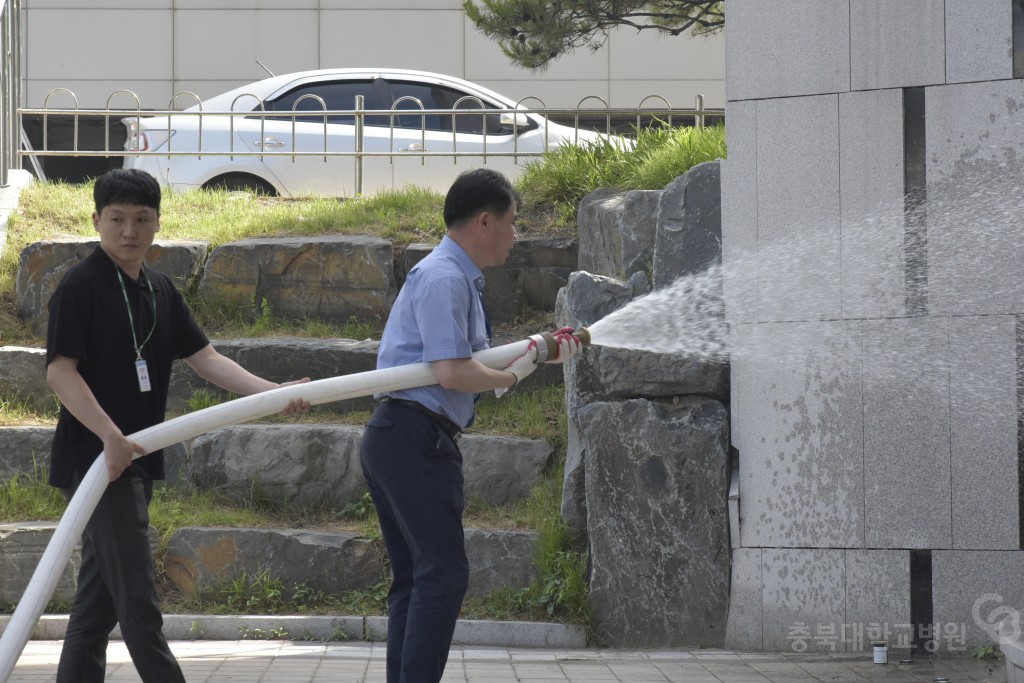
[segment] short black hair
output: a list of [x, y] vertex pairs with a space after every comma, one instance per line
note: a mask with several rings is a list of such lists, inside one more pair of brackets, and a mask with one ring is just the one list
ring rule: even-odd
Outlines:
[[461, 173], [452, 184], [446, 196], [444, 206], [444, 219], [446, 227], [453, 228], [486, 210], [498, 215], [505, 215], [510, 209], [513, 202], [518, 202], [518, 195], [507, 177], [501, 173], [488, 168], [479, 168]]
[[96, 213], [101, 214], [104, 207], [113, 204], [120, 204], [151, 207], [159, 214], [161, 198], [161, 189], [159, 184], [153, 176], [146, 172], [138, 169], [113, 169], [102, 175], [95, 182], [93, 194]]

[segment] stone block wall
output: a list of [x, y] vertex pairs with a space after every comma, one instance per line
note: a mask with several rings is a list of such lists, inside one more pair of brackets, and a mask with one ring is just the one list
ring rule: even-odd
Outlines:
[[[147, 257], [147, 264], [169, 276], [183, 290], [194, 284], [202, 301], [257, 316], [265, 310], [280, 318], [321, 320], [344, 325], [351, 317], [381, 329], [408, 269], [432, 250], [432, 245], [411, 244], [396, 273], [392, 243], [366, 235], [335, 235], [309, 238], [271, 238], [242, 240], [209, 250], [209, 242], [156, 240]], [[558, 291], [577, 267], [576, 241], [571, 238], [536, 238], [517, 241], [506, 264], [486, 269], [486, 301], [494, 324], [508, 323], [531, 311], [552, 311]], [[15, 295], [19, 313], [38, 337], [45, 339], [49, 300], [67, 271], [90, 254], [99, 244], [95, 238], [60, 238], [31, 243], [20, 253]]]
[[739, 548], [734, 549], [727, 646], [740, 649], [854, 651], [870, 647], [869, 626], [885, 627], [891, 648], [962, 651], [971, 644], [992, 644], [982, 624], [998, 603], [974, 609], [985, 594], [997, 594], [1007, 609], [1024, 609], [1014, 569], [1023, 561], [1022, 530], [1020, 315], [1024, 306], [1024, 243], [1020, 238], [1024, 176], [1024, 6], [1012, 0], [778, 0], [730, 0], [727, 36], [728, 157], [722, 168], [722, 250], [727, 317], [732, 327], [732, 441], [739, 454]]

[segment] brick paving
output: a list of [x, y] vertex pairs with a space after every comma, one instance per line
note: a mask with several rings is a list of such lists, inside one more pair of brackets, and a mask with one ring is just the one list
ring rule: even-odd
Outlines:
[[[973, 659], [967, 656], [918, 658], [911, 664], [894, 661], [887, 665], [874, 665], [871, 653], [837, 655], [781, 653], [747, 653], [722, 650], [664, 650], [634, 651], [595, 649], [561, 650], [457, 647], [452, 650], [443, 683], [606, 683], [832, 683], [929, 683], [941, 675], [952, 683], [977, 682], [1006, 683], [1005, 662]], [[239, 641], [173, 641], [171, 645], [189, 682], [286, 683], [385, 683], [385, 645], [366, 642], [330, 643], [243, 640]], [[25, 683], [54, 680], [61, 641], [30, 641], [8, 682]], [[112, 641], [108, 651], [107, 680], [126, 683], [140, 680], [121, 641]]]

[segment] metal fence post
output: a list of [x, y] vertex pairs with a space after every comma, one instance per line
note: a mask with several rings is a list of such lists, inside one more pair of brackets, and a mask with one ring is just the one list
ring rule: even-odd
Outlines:
[[355, 95], [355, 136], [354, 145], [355, 157], [354, 161], [355, 165], [354, 179], [355, 183], [354, 192], [357, 197], [363, 195], [363, 158], [362, 154], [364, 149], [364, 95]]
[[704, 103], [704, 98], [703, 94], [697, 94], [695, 100], [695, 128], [701, 129], [705, 126]]
[[20, 0], [0, 0], [0, 42], [2, 46], [0, 57], [0, 187], [7, 186], [9, 170], [18, 166], [18, 150], [20, 142], [20, 127], [17, 121], [17, 114], [20, 103]]

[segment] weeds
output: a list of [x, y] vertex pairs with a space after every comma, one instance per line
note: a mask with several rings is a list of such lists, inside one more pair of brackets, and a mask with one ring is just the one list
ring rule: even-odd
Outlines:
[[206, 409], [221, 404], [226, 400], [232, 400], [220, 395], [216, 395], [204, 389], [200, 389], [193, 392], [185, 402], [186, 412], [194, 412]]
[[60, 405], [55, 395], [51, 394], [42, 406], [35, 402], [17, 394], [0, 394], [0, 427], [51, 424], [55, 422], [59, 414]]
[[369, 492], [365, 492], [358, 501], [350, 503], [344, 506], [340, 513], [343, 518], [359, 520], [366, 520], [373, 514], [375, 509]]
[[1002, 653], [997, 645], [979, 645], [971, 648], [970, 653], [971, 657], [984, 660], [997, 660], [1002, 658]]
[[248, 639], [255, 640], [290, 640], [291, 636], [288, 630], [284, 627], [274, 628], [269, 629], [251, 628], [244, 625], [239, 627], [239, 635], [242, 640]]
[[389, 582], [383, 581], [362, 590], [349, 592], [342, 595], [339, 600], [339, 605], [344, 609], [345, 613], [360, 616], [387, 614], [387, 599], [389, 588]]
[[19, 472], [0, 483], [0, 520], [9, 521], [38, 520], [58, 520], [66, 507], [66, 503], [61, 493], [47, 483], [48, 469], [34, 459], [32, 473]]

